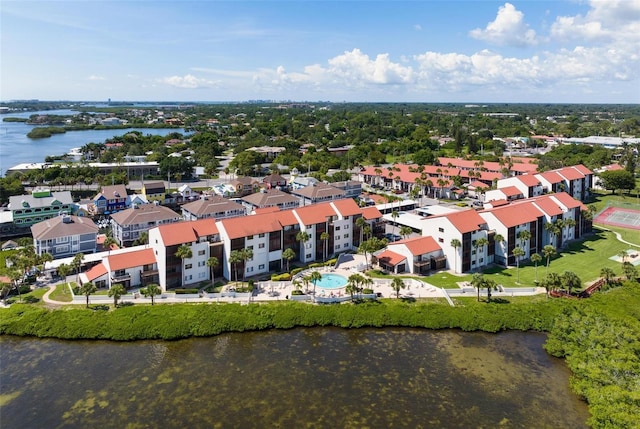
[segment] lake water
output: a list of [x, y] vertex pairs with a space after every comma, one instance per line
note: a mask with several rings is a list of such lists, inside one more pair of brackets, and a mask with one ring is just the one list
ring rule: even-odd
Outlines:
[[123, 135], [134, 130], [145, 134], [160, 135], [164, 136], [172, 132], [184, 133], [184, 129], [154, 128], [136, 128], [112, 130], [95, 130], [69, 131], [63, 134], [56, 134], [48, 138], [38, 139], [31, 139], [26, 136], [34, 126], [19, 122], [1, 122], [4, 117], [14, 117], [27, 118], [34, 114], [71, 115], [78, 112], [70, 110], [53, 110], [49, 111], [13, 113], [0, 115], [0, 177], [8, 169], [20, 163], [44, 162], [46, 155], [62, 155], [68, 152], [71, 148], [80, 147], [90, 142], [101, 143], [110, 138]]
[[587, 408], [568, 388], [569, 373], [563, 361], [548, 356], [542, 348], [545, 334], [509, 332], [494, 334], [406, 329], [359, 329], [315, 328], [221, 335], [216, 337], [169, 342], [153, 341], [132, 343], [65, 341], [0, 337], [0, 415], [2, 428], [112, 427], [215, 428], [241, 427], [382, 428], [388, 427], [427, 428], [586, 428]]

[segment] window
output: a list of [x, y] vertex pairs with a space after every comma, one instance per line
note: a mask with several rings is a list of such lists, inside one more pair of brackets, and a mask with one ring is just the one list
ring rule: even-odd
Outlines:
[[192, 268], [192, 264], [186, 264], [185, 267], [185, 269], [190, 269]]
[[439, 232], [444, 232], [444, 228], [440, 227], [438, 229]]
[[253, 272], [254, 267], [253, 269], [253, 267], [247, 267], [246, 272], [249, 272], [247, 273]]
[[192, 280], [192, 275], [188, 275], [186, 276], [185, 277], [185, 282]]
[[263, 270], [265, 268], [265, 264], [260, 264], [259, 267], [260, 270]]
[[198, 250], [198, 255], [200, 256], [205, 255], [206, 250], [205, 252], [205, 250], [200, 250], [199, 252]]
[[265, 247], [265, 244], [264, 243], [260, 243], [258, 247], [260, 248], [258, 249], [261, 249]]
[[344, 229], [349, 229], [349, 225], [348, 224], [344, 226]]
[[205, 278], [207, 273], [206, 272], [203, 272], [199, 273], [198, 277], [202, 279], [203, 278]]
[[341, 227], [340, 226], [336, 226], [335, 229], [335, 231], [339, 231]]
[[444, 239], [442, 238], [438, 238], [438, 242], [440, 243], [444, 243]]
[[252, 240], [254, 236], [252, 235], [250, 236], [249, 237], [248, 235], [247, 240]]
[[199, 261], [198, 263], [198, 267], [202, 267], [205, 266], [206, 262], [204, 261]]
[[343, 237], [344, 238], [346, 239], [349, 238], [349, 234], [347, 233], [348, 234], [344, 234]]
[[339, 249], [340, 248], [340, 244], [336, 244], [334, 247], [335, 249]]
[[261, 233], [257, 236], [260, 238], [264, 238], [265, 236], [265, 234], [263, 233]]
[[305, 255], [306, 260], [307, 259], [310, 259], [312, 255], [313, 254], [309, 253]]

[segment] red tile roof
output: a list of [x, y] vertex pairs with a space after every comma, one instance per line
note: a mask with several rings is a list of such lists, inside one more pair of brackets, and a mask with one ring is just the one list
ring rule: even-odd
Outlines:
[[524, 185], [529, 187], [538, 186], [541, 184], [539, 179], [534, 176], [535, 175], [529, 174], [524, 174], [526, 175], [522, 175], [516, 176]]
[[382, 213], [375, 207], [373, 207], [369, 206], [362, 209], [362, 214], [363, 218], [367, 220], [378, 219], [382, 217]]
[[575, 199], [565, 192], [558, 192], [550, 196], [556, 199], [563, 205], [570, 209], [575, 208], [579, 208], [581, 211], [588, 210], [587, 206], [581, 202]]
[[544, 215], [542, 212], [529, 201], [518, 204], [514, 204], [488, 210], [507, 228], [535, 221], [540, 217]]
[[576, 180], [584, 178], [584, 174], [582, 173], [578, 170], [572, 167], [566, 167], [555, 171], [563, 177], [568, 180]]
[[333, 207], [328, 203], [321, 203], [298, 208], [294, 210], [300, 219], [302, 223], [306, 225], [310, 225], [322, 223], [327, 222], [327, 218], [333, 216], [337, 216], [337, 214]]
[[514, 163], [510, 169], [510, 171], [512, 171], [518, 173], [533, 173], [537, 172], [537, 165], [533, 164], [518, 163]]
[[474, 210], [470, 209], [444, 215], [453, 225], [460, 233], [466, 233], [476, 231], [482, 228], [480, 226], [486, 224], [486, 221]]
[[379, 254], [377, 256], [378, 261], [391, 266], [395, 266], [402, 262], [406, 260], [405, 256], [398, 254], [390, 250], [386, 249]]
[[87, 279], [91, 282], [107, 273], [107, 270], [104, 264], [102, 262], [94, 266], [85, 272]]
[[546, 171], [548, 172], [539, 173], [540, 176], [548, 182], [552, 184], [562, 183], [564, 179], [557, 172], [553, 171]]
[[423, 237], [418, 237], [402, 240], [389, 244], [388, 247], [392, 248], [397, 245], [405, 245], [412, 255], [417, 256], [441, 250], [441, 248], [435, 240], [430, 236], [421, 236]]
[[271, 213], [280, 211], [280, 208], [277, 206], [274, 206], [270, 207], [258, 208], [254, 210], [254, 213], [257, 214]]
[[330, 204], [338, 210], [339, 214], [344, 217], [349, 216], [353, 216], [359, 214], [361, 214], [362, 210], [355, 201], [351, 198], [344, 198], [346, 199], [334, 200]]
[[505, 196], [510, 197], [516, 196], [519, 195], [523, 195], [522, 191], [520, 191], [517, 187], [513, 186], [509, 186], [499, 189]]
[[503, 206], [509, 204], [509, 201], [505, 199], [501, 199], [497, 200], [493, 200], [487, 203], [491, 205], [491, 207], [498, 207]]
[[253, 215], [249, 216], [224, 219], [220, 221], [229, 238], [234, 239], [257, 235], [263, 233], [268, 233], [281, 230], [283, 225], [280, 223], [279, 218], [284, 212], [278, 212], [274, 213], [266, 213]]
[[573, 168], [577, 169], [579, 172], [585, 175], [593, 174], [593, 172], [583, 165], [581, 164], [577, 164], [579, 165], [574, 165]]
[[198, 237], [217, 234], [218, 230], [214, 219], [209, 218], [195, 221], [188, 221], [162, 225], [159, 226], [159, 231], [165, 246], [172, 246], [197, 241]]
[[114, 255], [110, 255], [107, 257], [110, 269], [113, 271], [142, 266], [157, 263], [153, 249], [150, 248], [137, 251], [130, 252]]
[[545, 213], [550, 216], [558, 216], [562, 215], [563, 211], [556, 201], [554, 201], [549, 195], [537, 198], [533, 202]]

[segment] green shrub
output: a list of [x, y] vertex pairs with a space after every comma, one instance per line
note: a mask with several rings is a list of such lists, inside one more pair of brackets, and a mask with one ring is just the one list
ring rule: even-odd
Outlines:
[[293, 276], [289, 273], [283, 273], [281, 274], [275, 274], [271, 276], [271, 280], [274, 281], [290, 281], [292, 277]]
[[333, 258], [328, 260], [327, 260], [324, 265], [327, 266], [335, 266], [338, 260], [338, 258]]
[[291, 293], [291, 295], [306, 295], [300, 290], [293, 290]]
[[324, 266], [326, 264], [322, 263], [312, 263], [308, 265], [308, 268], [319, 268]]
[[176, 295], [181, 294], [195, 294], [199, 293], [199, 289], [195, 288], [177, 288], [179, 289], [175, 289], [174, 291]]
[[365, 288], [364, 288], [362, 292], [364, 294], [372, 294], [374, 293], [373, 289]]
[[305, 269], [301, 267], [297, 268], [295, 268], [291, 270], [291, 275], [294, 276], [299, 273], [303, 271]]

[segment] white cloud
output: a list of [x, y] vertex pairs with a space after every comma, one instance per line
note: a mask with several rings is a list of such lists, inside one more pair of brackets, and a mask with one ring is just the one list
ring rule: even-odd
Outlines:
[[640, 41], [640, 0], [610, 0], [606, 1], [591, 0], [590, 4], [591, 8], [585, 15], [565, 16], [557, 17], [551, 28], [551, 36], [555, 39], [561, 41], [579, 40], [583, 42], [616, 42], [626, 44], [637, 52]]
[[419, 24], [415, 24], [413, 28], [415, 29], [413, 30], [420, 31], [422, 30], [422, 26]]
[[86, 80], [93, 81], [102, 81], [106, 80], [106, 78], [101, 76], [95, 75], [90, 75], [90, 76], [86, 78]]
[[216, 82], [196, 77], [190, 74], [183, 76], [174, 76], [158, 79], [158, 82], [162, 83], [179, 88], [192, 89], [204, 88], [208, 88], [216, 85]]
[[494, 21], [488, 23], [485, 29], [478, 28], [469, 32], [470, 36], [476, 39], [499, 45], [526, 46], [533, 45], [537, 43], [535, 31], [529, 28], [529, 25], [524, 22], [524, 14], [516, 9], [511, 3], [506, 3], [498, 9], [497, 15]]

